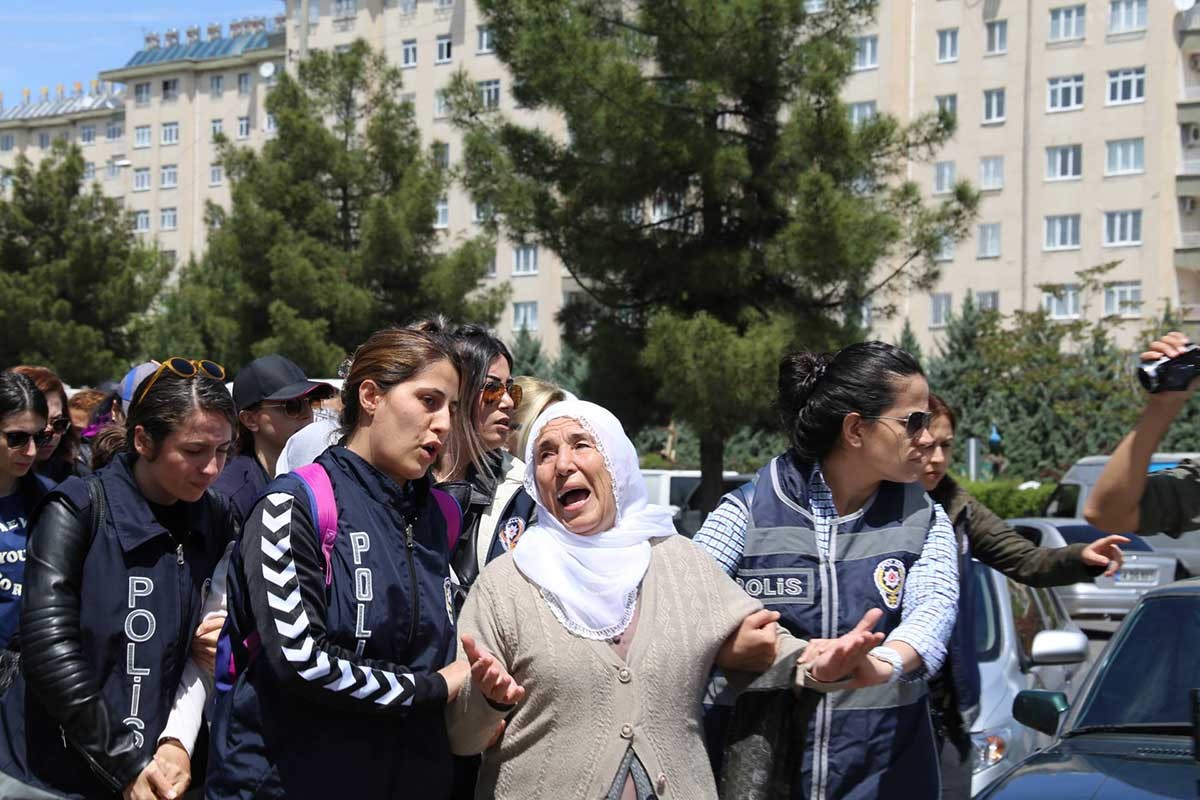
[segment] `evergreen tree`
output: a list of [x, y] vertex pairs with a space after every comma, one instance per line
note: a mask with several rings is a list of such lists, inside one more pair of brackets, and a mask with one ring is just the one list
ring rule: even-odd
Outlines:
[[180, 338], [234, 368], [266, 352], [283, 352], [311, 373], [327, 374], [373, 330], [436, 312], [454, 320], [494, 323], [504, 304], [507, 290], [479, 288], [495, 248], [487, 235], [448, 246], [436, 225], [435, 206], [452, 176], [438, 165], [421, 141], [410, 104], [400, 102], [401, 73], [360, 40], [344, 52], [313, 51], [300, 66], [297, 79], [284, 73], [266, 101], [267, 111], [276, 118], [276, 134], [258, 152], [224, 143], [220, 153], [231, 185], [232, 205], [228, 212], [212, 205], [208, 210], [211, 231], [204, 261], [185, 270], [178, 290], [163, 302], [163, 313], [146, 337], [161, 349]]
[[0, 198], [0, 327], [0, 365], [23, 363], [48, 365], [70, 384], [94, 384], [123, 374], [137, 353], [133, 333], [140, 318], [162, 286], [170, 267], [157, 251], [142, 245], [132, 231], [131, 220], [115, 199], [106, 197], [96, 184], [84, 181], [84, 162], [80, 149], [56, 139], [48, 156], [35, 166], [21, 154], [12, 169], [3, 171], [13, 181], [9, 199]]
[[909, 319], [906, 316], [899, 340], [895, 344], [909, 353], [919, 362], [923, 361], [922, 349]]
[[[825, 13], [807, 14], [803, 0], [674, 0], [480, 0], [520, 106], [563, 119], [569, 137], [556, 137], [546, 128], [517, 124], [484, 107], [477, 88], [461, 73], [452, 87], [455, 118], [464, 131], [467, 184], [477, 199], [491, 204], [512, 236], [553, 249], [590, 299], [563, 313], [567, 335], [588, 353], [591, 366], [588, 395], [612, 407], [628, 427], [697, 413], [694, 393], [665, 381], [665, 366], [711, 361], [688, 339], [665, 330], [702, 318], [705, 333], [719, 332], [727, 352], [750, 353], [757, 330], [779, 327], [771, 359], [792, 344], [824, 349], [857, 337], [859, 312], [867, 298], [882, 314], [891, 311], [888, 291], [902, 279], [910, 286], [927, 286], [937, 273], [931, 255], [945, 239], [961, 237], [974, 214], [978, 197], [963, 183], [947, 201], [928, 207], [902, 170], [910, 158], [927, 158], [953, 131], [951, 115], [925, 115], [906, 127], [884, 114], [852, 122], [838, 95], [853, 66], [856, 33], [874, 17], [875, 0], [828, 0]], [[724, 442], [731, 430], [716, 416], [703, 420], [705, 505], [711, 508], [719, 496]], [[772, 370], [754, 370], [756, 383], [743, 388], [754, 404], [743, 411], [757, 417], [774, 396]], [[649, 344], [656, 354], [639, 364], [635, 355]], [[652, 334], [652, 319], [664, 330]]]

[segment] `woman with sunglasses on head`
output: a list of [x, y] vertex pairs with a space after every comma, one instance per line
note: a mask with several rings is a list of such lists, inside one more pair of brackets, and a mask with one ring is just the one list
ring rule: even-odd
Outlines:
[[943, 669], [930, 683], [931, 709], [940, 752], [944, 800], [963, 800], [970, 797], [973, 761], [970, 728], [979, 711], [980, 687], [979, 665], [975, 646], [974, 575], [969, 563], [973, 558], [1022, 584], [1047, 587], [1092, 581], [1097, 575], [1114, 575], [1124, 562], [1120, 545], [1129, 541], [1125, 536], [1111, 535], [1087, 544], [1074, 544], [1060, 549], [1035, 546], [966, 491], [949, 475], [958, 417], [938, 395], [930, 394], [929, 405], [932, 416], [928, 431], [934, 440], [919, 480], [923, 487], [946, 511], [954, 526], [959, 556], [959, 608]]
[[232, 400], [223, 384], [224, 370], [213, 362], [171, 358], [140, 383], [125, 423], [125, 447], [107, 466], [85, 479], [71, 477], [48, 494], [35, 514], [29, 542], [20, 624], [23, 673], [0, 702], [0, 796], [19, 798], [89, 798], [121, 795], [128, 800], [178, 797], [187, 786], [192, 743], [163, 735], [173, 700], [189, 659], [208, 584], [235, 524], [224, 502], [210, 490], [233, 444], [235, 417]]
[[[51, 435], [45, 431], [48, 411], [45, 396], [27, 376], [11, 371], [0, 372], [0, 425], [4, 438], [0, 445], [0, 648], [7, 648], [17, 629], [24, 581], [28, 521], [36, 504], [52, 484], [33, 470], [39, 448], [49, 441]], [[2, 656], [6, 666], [16, 663], [16, 657], [7, 649]]]
[[467, 668], [455, 662], [455, 626], [450, 603], [449, 537], [459, 515], [450, 498], [434, 490], [427, 474], [447, 439], [460, 388], [454, 352], [444, 337], [411, 329], [391, 328], [374, 333], [354, 352], [343, 387], [342, 442], [325, 450], [305, 472], [282, 475], [270, 484], [247, 518], [229, 567], [228, 618], [221, 640], [232, 658], [222, 658], [211, 736], [212, 752], [205, 790], [207, 798], [447, 798], [450, 792], [451, 762], [443, 712], [465, 681]]
[[240, 519], [245, 519], [274, 474], [280, 454], [290, 437], [313, 421], [312, 403], [333, 393], [333, 388], [328, 384], [309, 380], [297, 364], [279, 354], [271, 354], [254, 360], [237, 373], [233, 386], [233, 398], [238, 411], [238, 453], [227, 464], [214, 488], [226, 496]]
[[20, 365], [11, 370], [29, 377], [45, 396], [48, 408], [48, 416], [45, 430], [50, 435], [48, 441], [38, 447], [36, 472], [56, 483], [74, 474], [86, 474], [87, 470], [80, 470], [76, 460], [80, 437], [73, 427], [68, 411], [68, 400], [65, 388], [60, 378], [50, 369], [42, 366]]
[[933, 439], [929, 433], [929, 389], [920, 365], [907, 352], [883, 342], [853, 344], [835, 354], [792, 353], [781, 360], [778, 407], [792, 446], [762, 469], [751, 483], [725, 496], [694, 538], [750, 595], [781, 614], [780, 623], [800, 639], [830, 639], [848, 631], [868, 609], [877, 608], [885, 614], [879, 629], [888, 636], [869, 659], [881, 684], [858, 692], [824, 697], [809, 727], [801, 783], [796, 789], [814, 800], [878, 797], [892, 787], [903, 786], [907, 797], [933, 800], [939, 793], [938, 763], [927, 703], [925, 678], [939, 671], [957, 608], [957, 559], [953, 528], [944, 510], [927, 496], [917, 481]]

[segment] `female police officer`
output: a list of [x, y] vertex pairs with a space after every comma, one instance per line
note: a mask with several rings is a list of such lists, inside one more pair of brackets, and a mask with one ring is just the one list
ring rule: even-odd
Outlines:
[[232, 399], [223, 385], [224, 370], [213, 362], [171, 358], [140, 383], [126, 421], [124, 451], [89, 479], [70, 478], [49, 494], [36, 515], [29, 541], [21, 622], [23, 672], [5, 696], [0, 711], [0, 797], [17, 798], [123, 796], [137, 800], [177, 796], [184, 788], [188, 771], [186, 743], [159, 740], [188, 657], [209, 579], [233, 527], [223, 501], [206, 492], [221, 470], [233, 441], [235, 416]]

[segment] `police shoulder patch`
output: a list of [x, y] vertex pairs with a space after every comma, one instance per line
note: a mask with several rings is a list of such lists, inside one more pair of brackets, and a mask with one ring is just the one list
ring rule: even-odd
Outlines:
[[886, 607], [892, 610], [899, 608], [906, 575], [906, 568], [901, 560], [894, 558], [888, 558], [879, 562], [874, 571], [874, 583], [882, 598]]
[[510, 551], [515, 547], [526, 528], [526, 521], [520, 517], [514, 517], [505, 521], [500, 528], [499, 533], [500, 539], [506, 551]]

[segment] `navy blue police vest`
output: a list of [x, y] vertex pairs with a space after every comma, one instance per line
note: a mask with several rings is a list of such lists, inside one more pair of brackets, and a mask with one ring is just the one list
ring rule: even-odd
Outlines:
[[[781, 623], [797, 638], [834, 638], [848, 632], [870, 608], [879, 608], [885, 615], [875, 630], [889, 634], [901, 623], [903, 594], [907, 575], [920, 556], [934, 517], [934, 504], [917, 484], [884, 483], [861, 511], [839, 518], [826, 555], [819, 552], [807, 478], [813, 468], [785, 454], [761, 469], [752, 484], [726, 495], [749, 514], [744, 551], [735, 578], [747, 593], [781, 614]], [[876, 798], [899, 792], [908, 800], [937, 797], [941, 792], [924, 680], [917, 680], [825, 695], [810, 722], [801, 780], [793, 789], [794, 800], [831, 800]]]

